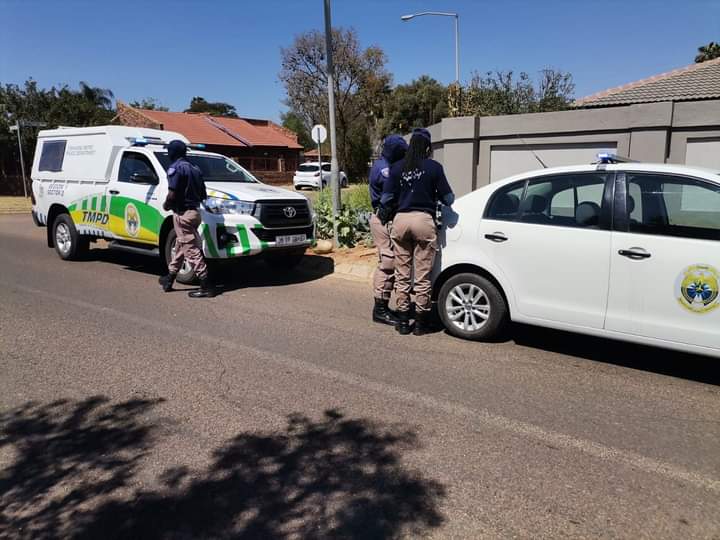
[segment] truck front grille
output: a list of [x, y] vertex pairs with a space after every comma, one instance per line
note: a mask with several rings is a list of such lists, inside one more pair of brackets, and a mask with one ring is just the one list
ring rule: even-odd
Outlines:
[[270, 201], [266, 202], [260, 201], [257, 206], [256, 214], [260, 222], [266, 227], [276, 228], [281, 227], [298, 227], [312, 224], [312, 219], [307, 201], [289, 200], [291, 201]]

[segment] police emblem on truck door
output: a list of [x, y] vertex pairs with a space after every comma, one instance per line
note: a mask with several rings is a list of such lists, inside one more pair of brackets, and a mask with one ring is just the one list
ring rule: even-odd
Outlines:
[[125, 222], [125, 229], [129, 236], [136, 237], [140, 229], [140, 216], [138, 211], [134, 204], [128, 203], [125, 208], [125, 214], [124, 212]]

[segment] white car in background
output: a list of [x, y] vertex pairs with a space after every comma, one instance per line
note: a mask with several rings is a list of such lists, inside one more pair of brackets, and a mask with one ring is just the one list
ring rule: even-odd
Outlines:
[[[327, 162], [317, 163], [319, 162], [308, 162], [300, 165], [294, 175], [293, 182], [295, 189], [299, 190], [305, 187], [313, 189], [321, 189], [321, 180], [323, 188], [330, 184], [331, 177], [331, 164]], [[340, 184], [343, 188], [348, 186], [348, 180], [346, 175], [343, 171], [339, 171]]]
[[440, 261], [434, 273], [434, 287], [440, 319], [450, 333], [466, 339], [489, 340], [499, 335], [507, 322], [512, 321], [720, 357], [720, 177], [719, 172], [684, 166], [632, 162], [612, 155], [600, 155], [598, 164], [547, 169], [517, 175], [481, 188], [457, 200], [452, 209], [445, 210]]

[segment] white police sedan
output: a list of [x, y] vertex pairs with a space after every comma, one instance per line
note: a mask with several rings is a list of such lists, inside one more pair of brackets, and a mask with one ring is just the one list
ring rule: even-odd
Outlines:
[[675, 165], [637, 163], [606, 153], [593, 165], [545, 169], [519, 175], [484, 187], [458, 199], [452, 209], [446, 209], [441, 237], [442, 251], [433, 278], [439, 316], [449, 332], [466, 339], [489, 340], [498, 335], [510, 320], [529, 324], [601, 336], [720, 357], [720, 174], [715, 171]]

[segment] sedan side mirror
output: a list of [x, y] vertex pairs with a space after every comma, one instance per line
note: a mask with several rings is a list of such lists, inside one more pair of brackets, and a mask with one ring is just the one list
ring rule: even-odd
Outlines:
[[159, 183], [158, 179], [154, 174], [146, 172], [136, 172], [131, 174], [130, 179], [133, 183], [157, 185]]

